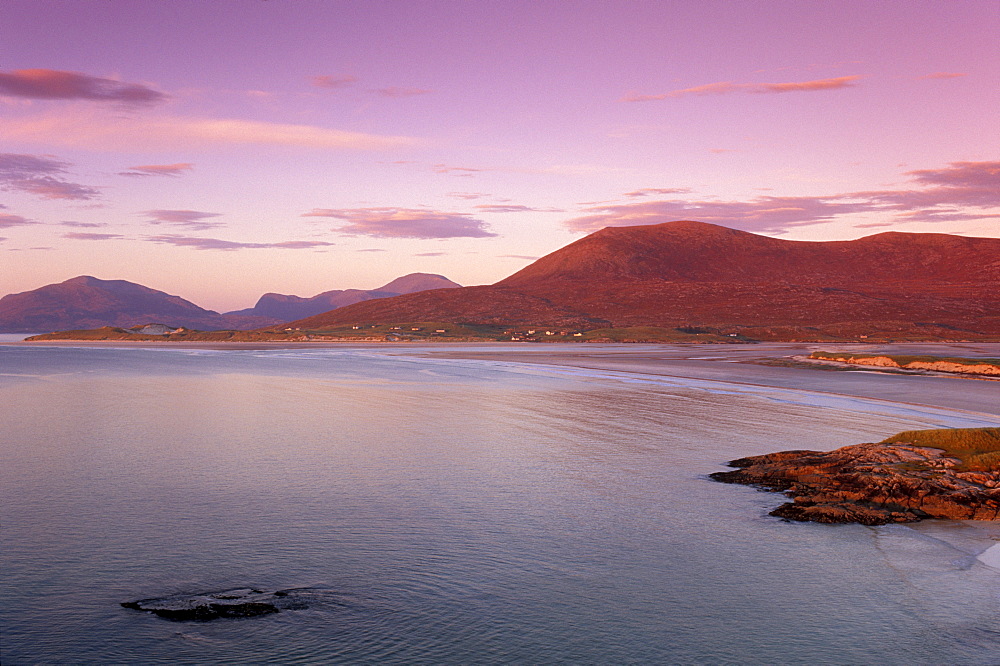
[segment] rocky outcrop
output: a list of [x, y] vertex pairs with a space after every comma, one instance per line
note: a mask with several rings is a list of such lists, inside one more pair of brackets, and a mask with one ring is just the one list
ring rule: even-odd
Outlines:
[[177, 595], [158, 598], [153, 598], [121, 603], [123, 607], [152, 613], [160, 617], [175, 621], [209, 621], [222, 618], [246, 618], [276, 613], [281, 611], [307, 608], [309, 599], [316, 593], [308, 588], [301, 588], [282, 590], [271, 592], [250, 588], [239, 588], [227, 590], [189, 595]]
[[769, 490], [782, 491], [793, 500], [772, 511], [771, 515], [792, 520], [828, 523], [859, 523], [867, 525], [913, 522], [928, 518], [987, 520], [1000, 520], [1000, 468], [978, 471], [963, 470], [961, 459], [947, 455], [940, 449], [899, 442], [851, 445], [829, 452], [794, 450], [734, 460], [729, 465], [740, 469], [712, 474], [711, 478], [721, 482], [753, 485]]

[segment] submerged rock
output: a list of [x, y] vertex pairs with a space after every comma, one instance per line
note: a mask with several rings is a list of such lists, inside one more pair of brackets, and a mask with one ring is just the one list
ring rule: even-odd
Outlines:
[[308, 588], [287, 589], [270, 592], [251, 588], [239, 588], [227, 590], [188, 595], [176, 595], [120, 603], [123, 607], [152, 613], [160, 617], [176, 621], [207, 621], [223, 618], [247, 618], [289, 610], [306, 608], [311, 592]]
[[[858, 523], [869, 525], [916, 521], [931, 518], [998, 521], [1000, 517], [1000, 464], [980, 465], [981, 469], [968, 469], [961, 458], [949, 455], [943, 449], [892, 440], [911, 433], [903, 433], [883, 442], [848, 446], [828, 452], [794, 450], [734, 460], [729, 465], [740, 469], [710, 474], [711, 478], [721, 482], [754, 485], [770, 490], [782, 491], [793, 500], [772, 511], [771, 515], [793, 520], [827, 523]], [[979, 429], [981, 435], [997, 435], [1000, 429]], [[913, 431], [925, 435], [935, 431]]]

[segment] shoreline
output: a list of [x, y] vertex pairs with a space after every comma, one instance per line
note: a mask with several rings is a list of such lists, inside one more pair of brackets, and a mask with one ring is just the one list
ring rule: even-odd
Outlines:
[[[759, 364], [761, 360], [807, 355], [821, 345], [817, 343], [683, 344], [557, 343], [540, 344], [491, 342], [439, 343], [340, 342], [328, 341], [293, 342], [281, 341], [256, 342], [40, 341], [36, 342], [0, 342], [0, 348], [148, 349], [162, 351], [202, 350], [211, 351], [317, 351], [327, 349], [358, 349], [386, 355], [520, 364], [591, 371], [666, 377], [682, 380], [723, 382], [728, 384], [814, 392], [835, 396], [869, 399], [952, 410], [1000, 419], [1000, 388], [996, 383], [934, 373], [891, 373], [860, 369], [852, 372], [820, 372], [814, 369]], [[963, 356], [1000, 357], [1000, 343], [898, 343], [890, 345], [868, 344], [851, 345], [858, 351], [882, 352], [900, 351], [952, 355], [959, 348]]]

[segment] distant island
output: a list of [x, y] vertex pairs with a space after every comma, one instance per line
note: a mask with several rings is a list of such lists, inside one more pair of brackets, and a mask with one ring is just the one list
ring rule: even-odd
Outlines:
[[[395, 341], [450, 338], [463, 340], [673, 342], [793, 341], [804, 342], [1000, 341], [1000, 239], [931, 234], [888, 232], [849, 241], [787, 241], [691, 220], [602, 229], [538, 260], [493, 285], [460, 287], [440, 276], [402, 295], [371, 294], [352, 304], [341, 304], [346, 292], [326, 292], [310, 299], [268, 294], [254, 308], [221, 315], [209, 312], [207, 325], [185, 320], [178, 314], [154, 318], [148, 309], [121, 317], [109, 309], [87, 320], [87, 325], [62, 326], [61, 339], [114, 339], [125, 330], [155, 322], [189, 331], [158, 340], [370, 340]], [[248, 317], [260, 322], [263, 315], [285, 314], [330, 306], [330, 310], [282, 322], [242, 326], [216, 325], [222, 317]], [[61, 312], [60, 300], [36, 300], [33, 319], [21, 315], [17, 330], [52, 330], [43, 315]], [[0, 325], [13, 303], [13, 295], [0, 299]], [[87, 307], [76, 303], [78, 315]]]
[[794, 450], [734, 460], [729, 465], [740, 469], [710, 474], [717, 481], [757, 486], [769, 490], [782, 491], [793, 500], [772, 511], [770, 515], [792, 520], [828, 523], [858, 523], [869, 525], [912, 522], [929, 518], [1000, 521], [1000, 428], [976, 428], [972, 429], [939, 429], [901, 432], [880, 442], [848, 446], [828, 452]]

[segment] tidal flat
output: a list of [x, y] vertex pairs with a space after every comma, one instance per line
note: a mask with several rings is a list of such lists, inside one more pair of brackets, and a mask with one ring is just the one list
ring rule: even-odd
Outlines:
[[[829, 450], [919, 428], [1000, 426], [1000, 384], [943, 377], [821, 372], [747, 364], [753, 358], [808, 353], [809, 345], [457, 345], [113, 346], [0, 345], [0, 510], [3, 565], [0, 662], [6, 663], [651, 663], [783, 663], [990, 664], [1000, 649], [999, 524], [980, 521], [936, 521], [877, 527], [788, 523], [766, 514], [784, 501], [780, 495], [715, 483], [707, 477], [735, 458], [794, 448]], [[321, 590], [330, 603], [250, 618], [183, 624], [120, 607], [121, 602], [236, 588]], [[998, 356], [997, 345], [971, 345], [950, 355]]]

